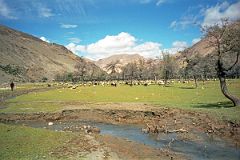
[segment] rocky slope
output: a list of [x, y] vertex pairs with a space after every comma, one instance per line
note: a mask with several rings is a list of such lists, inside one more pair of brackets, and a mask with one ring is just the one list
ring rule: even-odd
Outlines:
[[91, 66], [100, 69], [91, 62], [81, 61], [79, 57], [74, 54], [63, 46], [57, 44], [44, 42], [38, 38], [22, 32], [0, 25], [0, 83], [7, 82], [12, 80], [17, 81], [40, 81], [45, 77], [49, 80], [54, 79], [55, 75], [64, 73], [69, 72], [74, 72], [75, 70], [74, 66], [78, 63], [86, 63]]
[[118, 61], [118, 66], [117, 64], [118, 70], [117, 68], [118, 72], [121, 72], [121, 67], [122, 67], [128, 64], [128, 63], [132, 63], [137, 62], [140, 60], [144, 60], [146, 59], [138, 54], [117, 54], [119, 55], [115, 55], [102, 59], [101, 59], [95, 62], [95, 64], [105, 71], [107, 71], [106, 66], [111, 63], [114, 63]]
[[[208, 56], [212, 54], [214, 50], [214, 47], [210, 45], [211, 40], [210, 37], [205, 37], [203, 38], [197, 43], [190, 47], [185, 50], [186, 51], [187, 49], [187, 52], [186, 53], [182, 52], [183, 53], [177, 53], [175, 56], [177, 60], [181, 61], [186, 57], [190, 58], [196, 56], [197, 54], [203, 57], [204, 57]], [[235, 27], [233, 28], [238, 27], [239, 29], [240, 25], [240, 21], [236, 21], [236, 22], [230, 24], [229, 27]], [[231, 57], [230, 58], [234, 59], [237, 57], [235, 56]]]

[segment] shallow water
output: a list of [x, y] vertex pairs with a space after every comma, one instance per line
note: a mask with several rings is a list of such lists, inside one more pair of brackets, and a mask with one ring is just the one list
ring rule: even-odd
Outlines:
[[32, 127], [37, 128], [45, 128], [58, 131], [62, 130], [66, 127], [71, 126], [75, 126], [88, 125], [95, 126], [101, 129], [101, 134], [106, 135], [110, 135], [118, 137], [125, 138], [129, 140], [137, 142], [157, 148], [164, 148], [169, 147], [172, 151], [184, 154], [192, 159], [197, 160], [211, 160], [215, 159], [220, 160], [224, 160], [228, 159], [235, 160], [240, 160], [240, 149], [231, 146], [226, 142], [219, 138], [211, 137], [204, 133], [193, 133], [200, 137], [201, 141], [196, 142], [191, 140], [183, 140], [178, 138], [177, 133], [173, 133], [167, 134], [162, 133], [157, 135], [155, 134], [145, 134], [141, 132], [141, 127], [134, 125], [116, 125], [103, 123], [89, 122], [79, 121], [63, 122], [61, 123], [57, 122], [50, 126], [45, 122], [33, 121], [26, 121], [24, 122], [18, 122], [18, 124], [25, 124]]
[[[155, 134], [145, 134], [141, 132], [141, 128], [136, 126], [130, 125], [122, 125], [102, 124], [96, 124], [102, 130], [101, 134], [106, 134], [126, 138], [130, 140], [145, 144], [157, 148], [163, 148], [168, 147], [173, 151], [182, 153], [188, 156], [192, 159], [197, 160], [210, 160], [214, 159], [223, 160], [229, 159], [234, 160], [240, 160], [240, 149], [238, 148], [232, 147], [228, 144], [222, 140], [211, 137], [203, 133], [198, 135], [204, 141], [200, 142], [188, 141], [179, 140], [176, 133], [166, 134], [162, 133], [157, 135]], [[170, 147], [169, 145], [170, 142]]]

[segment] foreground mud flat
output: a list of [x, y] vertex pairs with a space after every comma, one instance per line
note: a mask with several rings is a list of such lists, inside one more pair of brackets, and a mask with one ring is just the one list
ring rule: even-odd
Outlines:
[[[184, 152], [189, 150], [189, 146], [193, 145], [192, 142], [197, 144], [195, 149], [198, 150], [199, 144], [208, 146], [204, 142], [206, 141], [201, 134], [203, 134], [208, 137], [219, 137], [228, 143], [231, 147], [237, 149], [226, 154], [233, 153], [239, 156], [240, 132], [240, 125], [236, 123], [214, 119], [203, 113], [176, 109], [160, 108], [161, 109], [142, 110], [114, 110], [106, 109], [102, 110], [98, 109], [77, 109], [67, 110], [57, 113], [45, 113], [23, 114], [0, 114], [0, 121], [6, 123], [14, 123], [29, 122], [30, 127], [32, 122], [36, 121], [44, 123], [46, 129], [49, 124], [55, 126], [62, 126], [58, 124], [66, 124], [65, 129], [58, 129], [61, 130], [75, 132], [80, 132], [86, 137], [86, 142], [79, 142], [76, 144], [84, 146], [81, 152], [86, 152], [85, 156], [93, 156], [95, 157], [108, 159], [143, 159], [147, 158], [154, 159], [193, 159], [187, 155], [183, 154]], [[122, 125], [131, 125], [138, 127], [138, 132], [143, 132], [147, 135], [153, 137], [157, 140], [163, 142], [163, 147], [156, 145], [155, 147], [153, 142], [149, 144], [149, 142], [143, 143], [140, 141], [119, 135], [118, 136], [119, 131], [114, 127], [110, 128], [118, 134], [101, 134], [105, 132], [106, 132], [106, 125], [100, 125], [102, 124], [114, 124], [118, 129]], [[78, 123], [78, 126], [74, 122], [91, 122], [92, 129], [96, 129], [94, 130], [86, 131], [87, 124]], [[61, 155], [62, 153], [69, 154], [60, 150], [52, 153]], [[74, 140], [68, 145], [70, 149], [71, 143], [75, 144], [77, 140]], [[182, 150], [181, 145], [186, 145], [185, 150]], [[128, 132], [125, 127], [121, 132]], [[98, 133], [100, 128], [101, 135]], [[73, 125], [72, 124], [68, 122], [73, 122]]]

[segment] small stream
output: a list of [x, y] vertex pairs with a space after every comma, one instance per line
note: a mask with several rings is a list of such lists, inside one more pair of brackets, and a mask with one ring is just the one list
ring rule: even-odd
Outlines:
[[204, 133], [193, 133], [202, 141], [184, 140], [179, 138], [177, 133], [163, 134], [165, 133], [157, 134], [145, 134], [141, 132], [141, 127], [136, 125], [118, 125], [103, 123], [91, 122], [79, 121], [59, 122], [53, 123], [55, 124], [49, 126], [47, 122], [31, 121], [20, 121], [16, 124], [24, 124], [31, 127], [38, 128], [44, 128], [53, 130], [60, 131], [67, 127], [71, 126], [75, 126], [90, 125], [95, 127], [100, 128], [101, 132], [100, 134], [105, 135], [110, 135], [123, 138], [150, 146], [156, 148], [164, 148], [169, 147], [172, 151], [184, 154], [190, 158], [196, 160], [210, 160], [214, 159], [221, 160], [240, 160], [240, 149], [232, 146], [226, 142], [219, 138], [215, 137], [211, 137]]

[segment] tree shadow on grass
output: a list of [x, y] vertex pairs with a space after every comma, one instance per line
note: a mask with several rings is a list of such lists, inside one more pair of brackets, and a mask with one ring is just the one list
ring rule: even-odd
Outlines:
[[196, 105], [192, 107], [197, 108], [203, 108], [214, 109], [218, 108], [216, 109], [225, 108], [229, 108], [234, 107], [232, 103], [228, 101], [223, 101], [225, 102], [210, 103], [199, 103]]
[[178, 87], [181, 89], [196, 89], [196, 87]]
[[165, 85], [167, 86], [163, 86], [166, 87], [174, 87], [171, 85]]

